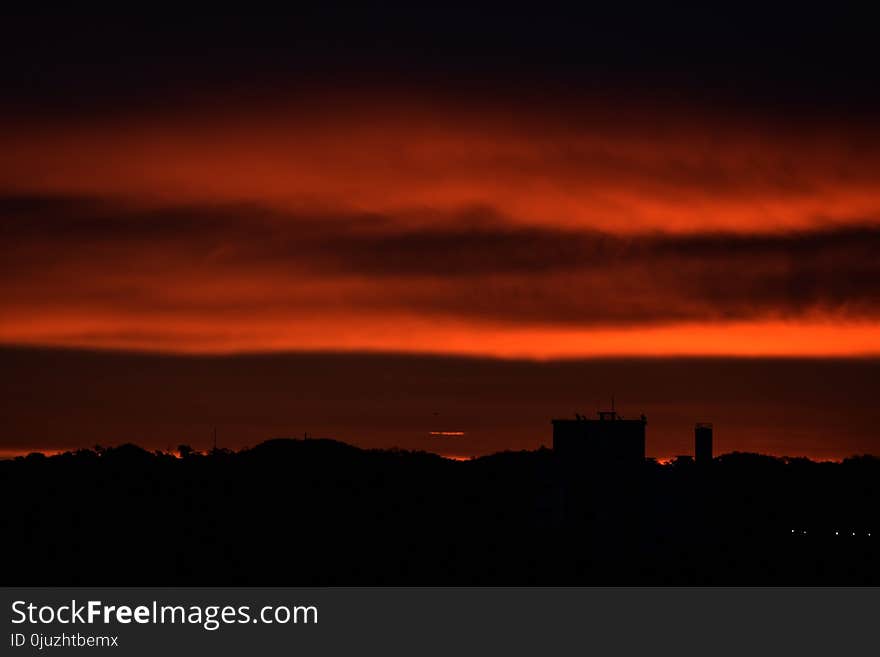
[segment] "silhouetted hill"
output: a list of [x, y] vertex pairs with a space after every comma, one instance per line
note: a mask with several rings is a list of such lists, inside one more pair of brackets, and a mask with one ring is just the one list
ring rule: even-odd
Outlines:
[[242, 451], [216, 450], [203, 456], [182, 445], [176, 455], [146, 451], [134, 445], [88, 449], [52, 456], [34, 455], [0, 462], [0, 489], [7, 504], [2, 519], [7, 584], [206, 584], [319, 585], [342, 584], [436, 584], [719, 583], [734, 584], [879, 583], [877, 559], [880, 510], [880, 459], [862, 455], [835, 464], [740, 453], [725, 454], [704, 467], [683, 459], [664, 466], [648, 459], [639, 471], [625, 475], [612, 468], [561, 468], [553, 451], [503, 452], [461, 463], [424, 452], [364, 449], [327, 439], [274, 439]]

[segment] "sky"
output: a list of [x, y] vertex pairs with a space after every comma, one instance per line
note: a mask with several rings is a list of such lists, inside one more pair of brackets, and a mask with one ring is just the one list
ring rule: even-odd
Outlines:
[[[386, 5], [381, 9], [311, 9], [281, 16], [28, 14], [3, 20], [0, 83], [0, 345], [7, 404], [0, 452], [135, 440], [162, 448], [223, 420], [230, 447], [307, 429], [369, 446], [393, 445], [467, 455], [547, 443], [550, 413], [592, 412], [616, 391], [634, 412], [652, 411], [648, 451], [661, 456], [688, 451], [690, 425], [715, 418], [728, 428], [726, 448], [832, 457], [879, 449], [873, 405], [880, 343], [880, 133], [869, 21], [849, 10], [736, 9], [521, 12], [487, 6], [458, 9]], [[150, 398], [148, 383], [167, 401], [132, 428]], [[101, 387], [107, 371], [133, 386]], [[82, 399], [93, 387], [107, 403]], [[292, 374], [307, 362], [308, 382]]]

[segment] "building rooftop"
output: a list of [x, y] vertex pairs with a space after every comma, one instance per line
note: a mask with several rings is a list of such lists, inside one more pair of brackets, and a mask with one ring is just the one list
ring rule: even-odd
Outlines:
[[645, 415], [641, 414], [638, 419], [625, 419], [614, 410], [601, 410], [597, 412], [597, 418], [591, 418], [575, 413], [575, 418], [569, 418], [555, 419], [551, 420], [552, 424], [560, 423], [579, 422], [637, 422], [646, 423], [647, 419]]

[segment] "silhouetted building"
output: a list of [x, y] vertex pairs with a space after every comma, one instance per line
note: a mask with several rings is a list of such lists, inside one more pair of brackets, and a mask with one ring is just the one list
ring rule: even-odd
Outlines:
[[713, 459], [713, 425], [710, 423], [696, 423], [694, 432], [695, 446], [694, 454], [696, 463], [701, 464], [711, 463]]
[[604, 550], [614, 550], [612, 543], [616, 545], [636, 538], [632, 535], [638, 525], [636, 521], [641, 509], [639, 489], [646, 448], [645, 434], [646, 420], [644, 416], [636, 420], [625, 420], [613, 410], [598, 412], [598, 419], [588, 419], [579, 415], [572, 419], [553, 419], [553, 444], [560, 480], [563, 522], [572, 528], [589, 526], [593, 535], [594, 558], [608, 558], [595, 556]]
[[597, 419], [588, 419], [579, 415], [574, 419], [552, 419], [553, 431], [553, 450], [569, 465], [587, 466], [592, 464], [602, 467], [637, 465], [644, 463], [646, 446], [645, 435], [646, 419], [644, 415], [635, 420], [626, 420], [613, 411], [599, 411]]

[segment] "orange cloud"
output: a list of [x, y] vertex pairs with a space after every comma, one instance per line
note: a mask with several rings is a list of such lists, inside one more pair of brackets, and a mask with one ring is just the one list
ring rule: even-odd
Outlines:
[[857, 126], [807, 125], [788, 130], [714, 119], [698, 123], [645, 112], [614, 120], [603, 113], [546, 117], [531, 111], [508, 116], [499, 108], [470, 112], [460, 109], [435, 110], [351, 105], [344, 107], [234, 111], [215, 113], [45, 125], [18, 123], [1, 135], [6, 146], [0, 154], [0, 189], [17, 193], [84, 195], [159, 204], [250, 203], [297, 212], [406, 214], [409, 221], [430, 222], [434, 213], [457, 212], [470, 207], [486, 207], [519, 223], [590, 228], [615, 232], [732, 230], [745, 232], [814, 227], [849, 220], [877, 221], [880, 138], [874, 130]]
[[425, 353], [536, 359], [606, 356], [689, 356], [693, 355], [764, 356], [880, 356], [880, 334], [876, 321], [844, 322], [821, 318], [792, 321], [768, 320], [715, 323], [676, 323], [672, 325], [578, 329], [549, 326], [517, 326], [445, 320], [425, 315], [322, 313], [317, 315], [272, 312], [213, 318], [183, 311], [167, 314], [54, 310], [44, 313], [30, 309], [5, 316], [0, 326], [0, 339], [3, 343], [117, 349], [179, 353], [224, 353], [289, 351], [359, 351]]
[[664, 115], [556, 115], [520, 111], [369, 107], [283, 108], [81, 122], [20, 122], [0, 136], [7, 146], [0, 154], [4, 308], [0, 320], [0, 342], [199, 353], [286, 350], [376, 350], [541, 358], [619, 355], [859, 355], [880, 353], [875, 249], [880, 243], [880, 138], [866, 127], [796, 126], [780, 131], [716, 117], [692, 124]]

